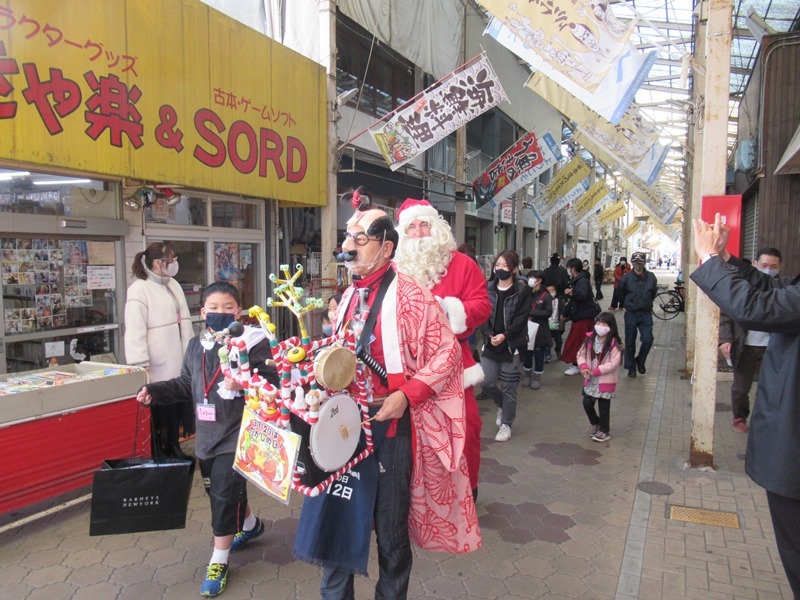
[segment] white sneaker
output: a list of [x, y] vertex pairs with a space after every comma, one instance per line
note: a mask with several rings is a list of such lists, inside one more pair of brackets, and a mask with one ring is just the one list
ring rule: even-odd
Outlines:
[[496, 427], [500, 427], [502, 423], [502, 409], [498, 407], [497, 411], [496, 422]]
[[564, 371], [565, 376], [566, 375], [576, 375], [580, 373], [580, 369], [575, 365], [573, 365]]
[[511, 429], [509, 425], [502, 424], [495, 438], [495, 441], [502, 442], [508, 441], [511, 437]]

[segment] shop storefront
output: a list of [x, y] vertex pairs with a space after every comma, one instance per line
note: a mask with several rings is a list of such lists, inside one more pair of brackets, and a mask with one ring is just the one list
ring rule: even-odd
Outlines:
[[[124, 363], [124, 306], [133, 257], [151, 241], [170, 241], [181, 260], [178, 277], [194, 316], [199, 317], [201, 289], [214, 280], [230, 281], [240, 289], [245, 304], [264, 303], [268, 292], [268, 248], [275, 247], [277, 206], [323, 206], [326, 201], [326, 95], [324, 70], [318, 65], [195, 0], [118, 0], [104, 3], [102, 11], [88, 11], [80, 0], [19, 0], [0, 9], [0, 266], [4, 310], [0, 314], [0, 382], [40, 368], [70, 370], [80, 363]], [[81, 398], [67, 408], [43, 405], [0, 425], [8, 439], [39, 421], [65, 419], [77, 413], [85, 426], [74, 431], [92, 431], [96, 448], [106, 448], [105, 428], [91, 422], [100, 414], [90, 410], [98, 397], [130, 414], [130, 392], [117, 396], [93, 389], [103, 377], [87, 376]], [[35, 406], [40, 393], [11, 385], [12, 392], [15, 404]], [[85, 482], [87, 471], [77, 464], [61, 466], [74, 482]]]

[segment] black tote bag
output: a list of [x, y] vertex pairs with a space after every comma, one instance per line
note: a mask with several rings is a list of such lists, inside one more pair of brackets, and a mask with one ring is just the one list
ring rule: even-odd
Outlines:
[[104, 461], [99, 471], [94, 474], [92, 490], [90, 525], [90, 536], [129, 533], [184, 528], [195, 465], [194, 460], [172, 459], [129, 458]]
[[[105, 460], [93, 477], [89, 536], [117, 534], [184, 528], [195, 465], [194, 459], [160, 458], [132, 458]], [[140, 410], [137, 410], [136, 424], [138, 429]], [[134, 454], [137, 446], [134, 439]]]

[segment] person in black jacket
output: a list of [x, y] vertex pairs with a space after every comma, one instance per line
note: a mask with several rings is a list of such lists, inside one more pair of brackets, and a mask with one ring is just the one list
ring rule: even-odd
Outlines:
[[488, 284], [488, 293], [492, 308], [489, 319], [481, 328], [485, 342], [482, 352], [481, 363], [485, 376], [482, 386], [487, 395], [493, 399], [498, 409], [496, 423], [499, 429], [494, 440], [504, 442], [511, 438], [511, 426], [515, 418], [517, 389], [520, 379], [520, 357], [527, 349], [527, 323], [531, 305], [531, 294], [530, 287], [516, 278], [520, 259], [515, 251], [507, 250], [496, 256], [493, 275]]
[[602, 293], [601, 287], [603, 283], [604, 277], [604, 268], [600, 259], [601, 258], [595, 258], [593, 276], [595, 288], [595, 296], [596, 300], [600, 300], [604, 297]]
[[[619, 287], [622, 306], [625, 311], [624, 319], [625, 325], [625, 349], [624, 368], [628, 370], [628, 377], [636, 377], [638, 372], [645, 375], [646, 371], [645, 361], [654, 342], [652, 309], [654, 300], [657, 293], [657, 279], [653, 273], [645, 269], [646, 254], [640, 252], [634, 252], [631, 256], [633, 270], [622, 277]], [[637, 356], [636, 351], [637, 328], [641, 344]]]
[[794, 597], [800, 599], [800, 470], [797, 463], [800, 458], [800, 277], [773, 277], [730, 255], [726, 248], [730, 233], [729, 228], [722, 224], [720, 214], [716, 214], [713, 226], [699, 220], [694, 221], [695, 250], [702, 263], [689, 277], [721, 309], [745, 329], [768, 332], [772, 336], [765, 352], [750, 423], [744, 471], [754, 482], [765, 489], [778, 550]]
[[550, 266], [544, 269], [544, 278], [543, 285], [545, 288], [551, 285], [555, 287], [559, 298], [563, 298], [565, 291], [569, 284], [570, 276], [565, 268], [560, 265], [560, 257], [557, 253], [550, 256]]
[[569, 286], [565, 291], [567, 299], [563, 315], [572, 321], [569, 332], [562, 351], [561, 360], [571, 365], [564, 371], [565, 375], [576, 375], [580, 373], [577, 363], [577, 353], [585, 339], [587, 334], [593, 330], [595, 316], [600, 312], [594, 300], [589, 272], [584, 271], [581, 259], [573, 258], [567, 261], [567, 269], [571, 278]]
[[[220, 344], [210, 341], [201, 333], [190, 340], [184, 358], [180, 376], [169, 380], [148, 384], [139, 391], [136, 399], [145, 406], [175, 403], [189, 398], [197, 406], [196, 443], [195, 451], [211, 506], [211, 522], [214, 539], [213, 552], [201, 590], [201, 596], [212, 597], [223, 593], [227, 583], [229, 555], [266, 531], [263, 522], [252, 514], [247, 503], [246, 479], [232, 469], [245, 402], [239, 384], [221, 373], [219, 354]], [[238, 290], [227, 282], [214, 282], [203, 291], [203, 306], [201, 313], [209, 330], [216, 332], [223, 331], [242, 315]], [[279, 381], [275, 367], [265, 365], [271, 353], [265, 334], [260, 328], [246, 327], [241, 337], [247, 346], [251, 370], [279, 387]]]
[[534, 339], [530, 339], [530, 330], [524, 365], [525, 375], [525, 384], [534, 389], [540, 389], [546, 351], [550, 348], [552, 340], [549, 323], [553, 308], [553, 300], [549, 292], [542, 284], [544, 275], [540, 270], [530, 271], [529, 284], [532, 290], [532, 298], [529, 321], [538, 325]]

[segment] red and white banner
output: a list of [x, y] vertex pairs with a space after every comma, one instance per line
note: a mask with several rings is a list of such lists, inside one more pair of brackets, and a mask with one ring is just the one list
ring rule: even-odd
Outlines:
[[369, 132], [391, 170], [395, 170], [473, 119], [507, 99], [506, 94], [486, 56], [481, 54], [438, 82], [431, 86], [372, 126]]

